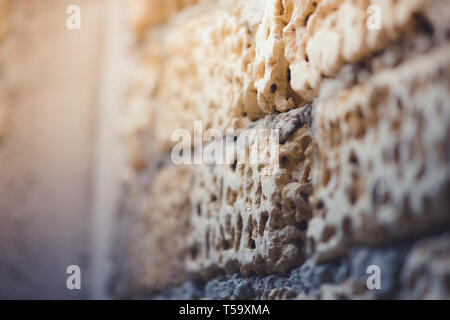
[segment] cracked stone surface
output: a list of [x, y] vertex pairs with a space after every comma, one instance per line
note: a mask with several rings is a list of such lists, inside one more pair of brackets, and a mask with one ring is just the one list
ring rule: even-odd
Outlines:
[[[418, 268], [417, 263], [412, 263], [420, 253], [422, 260], [429, 254], [440, 256], [445, 259], [448, 254], [447, 247], [449, 243], [448, 232], [429, 237], [424, 240], [410, 239], [386, 246], [376, 247], [366, 246], [352, 249], [344, 256], [333, 261], [319, 264], [310, 258], [303, 265], [288, 272], [262, 276], [253, 276], [245, 278], [238, 274], [227, 277], [218, 277], [210, 281], [203, 283], [191, 279], [179, 286], [175, 286], [151, 296], [143, 296], [139, 298], [166, 299], [308, 299], [401, 299], [410, 291], [399, 275], [406, 270]], [[367, 268], [372, 265], [380, 266], [381, 273], [381, 290], [368, 290], [366, 283], [368, 277]], [[447, 265], [441, 259], [443, 268], [421, 274], [422, 279], [431, 279], [436, 276], [433, 272], [437, 273], [444, 278], [448, 272]], [[423, 251], [425, 246], [436, 242], [440, 243], [439, 249]], [[415, 292], [420, 292], [419, 287]]]

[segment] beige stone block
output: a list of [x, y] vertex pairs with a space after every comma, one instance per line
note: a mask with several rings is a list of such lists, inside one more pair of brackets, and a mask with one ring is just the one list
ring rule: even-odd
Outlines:
[[[346, 64], [369, 60], [392, 44], [401, 42], [404, 36], [411, 36], [422, 30], [437, 38], [444, 38], [450, 26], [442, 13], [450, 11], [450, 4], [443, 0], [403, 0], [399, 1], [387, 0], [348, 0], [320, 1], [280, 0], [254, 1], [231, 0], [201, 4], [172, 17], [165, 26], [160, 42], [162, 66], [158, 90], [155, 95], [157, 102], [156, 137], [166, 149], [173, 145], [171, 134], [178, 128], [185, 128], [192, 131], [194, 120], [202, 121], [205, 128], [215, 128], [221, 130], [228, 128], [243, 128], [249, 123], [275, 112], [285, 112], [311, 102], [317, 97], [324, 78], [335, 78]], [[372, 13], [368, 9], [371, 4], [380, 10], [380, 29], [368, 28]]]
[[[450, 27], [448, 20], [443, 17], [443, 12], [448, 12], [450, 8], [448, 1], [403, 0], [399, 1], [389, 0], [343, 0], [321, 1], [308, 0], [304, 1], [281, 1], [285, 7], [284, 16], [283, 37], [285, 45], [285, 55], [289, 65], [290, 83], [293, 90], [303, 99], [310, 101], [317, 97], [323, 78], [336, 77], [343, 65], [366, 59], [395, 42], [399, 41], [405, 34], [414, 33], [418, 23], [424, 24], [442, 37]], [[369, 27], [375, 17], [374, 11], [368, 10], [371, 5], [379, 12], [380, 24], [379, 28]]]
[[156, 95], [159, 105], [157, 113], [156, 136], [162, 145], [173, 145], [170, 140], [172, 132], [180, 127], [193, 131], [194, 121], [202, 121], [205, 129], [212, 128], [223, 130], [227, 128], [244, 128], [250, 121], [261, 118], [265, 114], [258, 108], [256, 93], [251, 69], [255, 51], [255, 33], [263, 11], [256, 6], [257, 1], [228, 1], [220, 4], [201, 6], [183, 15], [174, 17], [165, 31], [162, 44], [164, 65], [162, 70], [159, 88]]
[[[239, 271], [245, 275], [278, 272], [283, 272], [301, 264], [305, 258], [305, 237], [309, 219], [311, 215], [308, 199], [312, 192], [310, 172], [311, 168], [312, 141], [310, 136], [309, 107], [304, 107], [285, 114], [269, 116], [241, 132], [236, 138], [228, 137], [231, 144], [227, 152], [236, 147], [244, 154], [250, 154], [256, 139], [250, 139], [246, 145], [244, 138], [250, 130], [280, 128], [280, 140], [279, 153], [272, 158], [278, 160], [279, 164], [278, 170], [268, 158], [253, 162], [243, 162], [239, 156], [230, 164], [197, 165], [194, 172], [194, 184], [190, 194], [192, 232], [189, 239], [191, 248], [187, 263], [187, 270], [206, 279], [223, 271], [228, 274]], [[266, 143], [262, 138], [256, 151], [266, 155]], [[224, 143], [220, 140], [213, 143]]]
[[389, 68], [376, 73], [364, 82], [339, 91], [318, 101], [315, 111], [315, 135], [317, 143], [313, 174], [314, 198], [314, 215], [308, 230], [311, 250], [319, 260], [328, 259], [344, 253], [349, 247], [365, 244], [384, 243], [406, 236], [419, 234], [449, 221], [450, 165], [449, 161], [450, 121], [449, 89], [450, 85], [450, 44], [444, 44], [422, 55], [416, 55], [394, 68]]

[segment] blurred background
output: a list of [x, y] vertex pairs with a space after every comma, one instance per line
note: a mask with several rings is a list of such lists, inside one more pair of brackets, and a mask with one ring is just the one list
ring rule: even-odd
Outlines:
[[[0, 0], [0, 225], [0, 298], [50, 299], [107, 298], [105, 291], [110, 270], [108, 252], [111, 241], [110, 220], [117, 204], [121, 155], [117, 126], [123, 82], [123, 64], [127, 43], [124, 21], [123, 1], [117, 0], [16, 0], [12, 1]], [[66, 286], [67, 275], [66, 270], [69, 265], [79, 265], [82, 276], [82, 290], [68, 290]], [[66, 11], [69, 5], [78, 5], [81, 9], [81, 29], [69, 30], [66, 23], [70, 15]]]

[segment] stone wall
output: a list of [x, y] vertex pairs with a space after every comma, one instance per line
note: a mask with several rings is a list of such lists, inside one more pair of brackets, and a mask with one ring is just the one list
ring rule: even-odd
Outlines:
[[[158, 6], [152, 1], [131, 1], [131, 31], [136, 35], [126, 99], [123, 137], [128, 150], [128, 163], [123, 185], [122, 208], [118, 217], [115, 285], [114, 292], [118, 297], [299, 299], [450, 298], [447, 278], [450, 274], [448, 235], [450, 223], [450, 118], [449, 91], [450, 85], [449, 2], [444, 0], [357, 0], [173, 1]], [[204, 136], [182, 143], [193, 154], [224, 145], [233, 155], [226, 164], [214, 162], [178, 166], [171, 161], [172, 133], [177, 129], [184, 129], [196, 136], [195, 121], [201, 121], [202, 129], [213, 129], [223, 138], [212, 141]], [[254, 164], [240, 161], [239, 154], [248, 155], [258, 138], [250, 134], [260, 129], [279, 129], [279, 150], [275, 157], [278, 167], [266, 159]], [[367, 268], [373, 265], [380, 267], [383, 281], [381, 290], [371, 290], [366, 286]], [[265, 143], [256, 153], [272, 159]], [[380, 26], [370, 26], [378, 12]]]
[[[450, 299], [450, 0], [81, 0], [0, 0], [0, 235], [0, 298], [31, 298], [278, 299]], [[73, 264], [82, 267], [82, 291], [68, 291], [66, 267]], [[82, 29], [66, 29], [67, 7], [74, 2], [81, 7]], [[381, 274], [380, 288], [373, 290], [366, 284], [369, 277], [378, 267]], [[177, 159], [189, 159], [191, 163], [177, 164]]]

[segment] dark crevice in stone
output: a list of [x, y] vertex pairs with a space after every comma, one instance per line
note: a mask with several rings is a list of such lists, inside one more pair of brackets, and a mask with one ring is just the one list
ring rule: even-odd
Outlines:
[[[372, 265], [378, 265], [382, 271], [381, 284], [381, 289], [373, 291], [376, 299], [398, 299], [400, 295], [400, 276], [405, 260], [413, 245], [424, 237], [401, 240], [384, 246], [365, 246], [354, 248], [348, 251], [346, 255], [333, 261], [317, 264], [311, 259], [307, 260], [303, 265], [287, 273], [281, 273], [262, 276], [243, 277], [238, 272], [229, 277], [221, 276], [207, 282], [202, 283], [192, 278], [177, 286], [173, 286], [155, 294], [145, 297], [153, 299], [201, 299], [222, 300], [235, 299], [239, 300], [250, 299], [270, 299], [274, 297], [281, 299], [294, 299], [300, 294], [314, 298], [323, 284], [339, 284], [350, 278], [366, 281], [368, 277], [367, 268]], [[449, 227], [442, 230], [436, 230], [435, 234], [448, 233]]]

